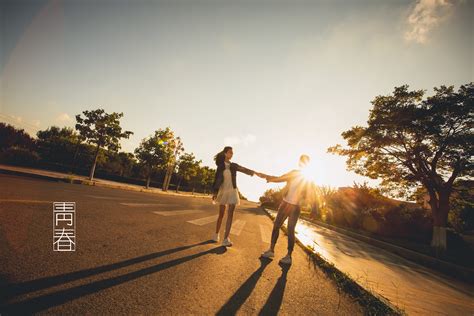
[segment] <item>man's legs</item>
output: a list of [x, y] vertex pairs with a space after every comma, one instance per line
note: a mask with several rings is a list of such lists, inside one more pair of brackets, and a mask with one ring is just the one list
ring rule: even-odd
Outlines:
[[270, 249], [273, 253], [278, 238], [279, 236], [279, 232], [281, 227], [288, 216], [288, 209], [290, 206], [289, 204], [283, 201], [280, 205], [278, 211], [277, 215], [274, 222], [272, 232]]
[[295, 206], [289, 215], [288, 222], [287, 230], [288, 232], [288, 256], [291, 256], [292, 253], [294, 248], [295, 240], [295, 227], [297, 223], [300, 213], [300, 208], [299, 206]]

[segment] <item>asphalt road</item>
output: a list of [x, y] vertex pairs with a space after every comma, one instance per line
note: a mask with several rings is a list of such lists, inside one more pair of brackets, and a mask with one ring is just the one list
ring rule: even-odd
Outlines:
[[[226, 248], [209, 241], [215, 226], [216, 206], [211, 204], [209, 199], [137, 192], [40, 180], [15, 176], [0, 175], [0, 311], [1, 315], [25, 313], [68, 314], [227, 314], [338, 315], [357, 315], [363, 313], [363, 309], [347, 295], [339, 292], [333, 281], [327, 278], [321, 270], [313, 265], [302, 250], [296, 246], [292, 268], [284, 269], [277, 262], [286, 252], [286, 236], [282, 233], [276, 248], [276, 258], [272, 261], [260, 261], [259, 254], [267, 248], [272, 222], [254, 203], [243, 202], [236, 211], [231, 239], [235, 245]], [[53, 215], [52, 202], [76, 201], [76, 252], [53, 252]]]

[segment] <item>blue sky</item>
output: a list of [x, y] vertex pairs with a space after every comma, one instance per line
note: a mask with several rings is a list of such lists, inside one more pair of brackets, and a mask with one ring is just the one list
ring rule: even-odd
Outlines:
[[[123, 150], [132, 152], [141, 139], [152, 134], [154, 130], [169, 126], [183, 139], [186, 151], [192, 152], [207, 165], [213, 166], [212, 156], [225, 145], [234, 146], [234, 162], [265, 173], [278, 174], [294, 167], [300, 154], [306, 153], [313, 157], [316, 182], [337, 187], [363, 181], [362, 177], [346, 171], [344, 158], [326, 154], [327, 147], [344, 142], [340, 134], [352, 126], [365, 124], [372, 99], [378, 95], [391, 93], [396, 85], [409, 84], [412, 89], [426, 89], [429, 95], [435, 85], [462, 85], [473, 80], [473, 1], [424, 0], [420, 1], [110, 1], [20, 1], [1, 2], [0, 91], [0, 119], [26, 129], [32, 133], [52, 125], [74, 126], [74, 116], [84, 110], [102, 107], [108, 111], [124, 112], [123, 127], [136, 133], [122, 144]], [[256, 200], [265, 189], [272, 187], [258, 178], [240, 175], [239, 186], [244, 195]]]

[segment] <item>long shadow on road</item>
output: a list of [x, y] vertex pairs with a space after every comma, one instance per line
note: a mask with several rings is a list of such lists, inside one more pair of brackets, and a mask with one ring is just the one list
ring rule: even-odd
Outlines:
[[[33, 298], [28, 300], [6, 305], [0, 305], [0, 313], [15, 314], [29, 314], [38, 312], [96, 292], [154, 273], [164, 270], [208, 254], [222, 254], [226, 252], [226, 247], [219, 246], [208, 250], [191, 255], [165, 262], [123, 275], [82, 285]], [[57, 284], [89, 276], [95, 274], [108, 271], [132, 264], [159, 257], [168, 254], [200, 245], [209, 243], [209, 241], [201, 243], [172, 249], [128, 260], [110, 265], [67, 274], [38, 280], [43, 281], [36, 284], [37, 288], [43, 288]], [[25, 292], [32, 292], [30, 288]]]
[[19, 295], [28, 293], [65, 283], [88, 277], [94, 275], [111, 271], [142, 262], [157, 258], [177, 252], [182, 251], [198, 246], [212, 243], [212, 241], [206, 241], [189, 245], [165, 250], [126, 260], [123, 261], [83, 270], [68, 273], [24, 282], [15, 284], [5, 284], [0, 287], [0, 299], [8, 299]]
[[259, 268], [254, 272], [249, 277], [229, 299], [220, 309], [216, 314], [220, 316], [229, 315], [235, 315], [240, 308], [245, 302], [251, 294], [266, 267], [271, 261], [270, 259], [260, 258], [261, 264]]
[[282, 273], [269, 296], [266, 302], [259, 313], [259, 315], [277, 315], [280, 309], [283, 298], [287, 280], [287, 276], [289, 268], [288, 266], [280, 264], [282, 269]]

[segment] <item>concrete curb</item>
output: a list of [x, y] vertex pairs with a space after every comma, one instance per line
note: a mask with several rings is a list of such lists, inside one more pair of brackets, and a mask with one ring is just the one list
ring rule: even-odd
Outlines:
[[[340, 279], [344, 277], [348, 279], [357, 287], [359, 291], [363, 292], [365, 295], [370, 297], [377, 302], [378, 305], [382, 305], [388, 312], [383, 315], [405, 315], [406, 313], [381, 295], [371, 292], [359, 284], [353, 279], [348, 275], [340, 270], [333, 264], [323, 257], [313, 251], [303, 244], [296, 235], [295, 238], [296, 242], [308, 255], [317, 257], [318, 261], [321, 261], [325, 263], [325, 265], [331, 266], [331, 269], [335, 271], [338, 275], [336, 278]], [[273, 222], [274, 218], [264, 207], [260, 206], [260, 207]], [[282, 230], [287, 234], [286, 228], [282, 226]], [[367, 307], [362, 303], [364, 302], [359, 302], [363, 307]]]
[[67, 180], [69, 179], [64, 178], [60, 178], [46, 175], [32, 173], [14, 170], [12, 170], [4, 169], [0, 168], [0, 174], [14, 175], [25, 176], [33, 178], [51, 181], [71, 182]]
[[379, 240], [341, 228], [337, 227], [318, 221], [316, 222], [309, 222], [309, 223], [322, 226], [323, 227], [343, 234], [386, 250], [414, 262], [441, 272], [447, 275], [460, 278], [465, 281], [472, 283], [474, 282], [474, 270], [467, 268], [448, 262], [405, 248]]
[[75, 175], [68, 175], [64, 174], [63, 176], [55, 175], [49, 175], [36, 173], [28, 171], [5, 169], [0, 166], [0, 174], [4, 174], [24, 176], [34, 178], [51, 181], [57, 181], [69, 183], [103, 187], [126, 190], [131, 191], [152, 193], [159, 194], [181, 196], [210, 199], [210, 196], [200, 195], [194, 195], [185, 193], [167, 192], [161, 191], [159, 188], [147, 189], [144, 187], [135, 186], [130, 185], [117, 183], [118, 184], [105, 183], [98, 180], [91, 180], [82, 179]]

